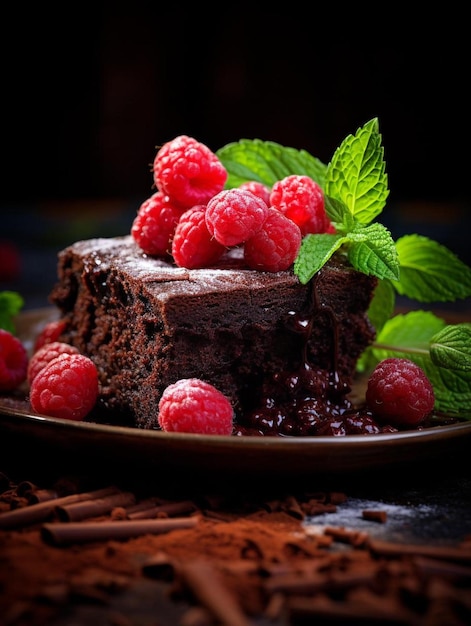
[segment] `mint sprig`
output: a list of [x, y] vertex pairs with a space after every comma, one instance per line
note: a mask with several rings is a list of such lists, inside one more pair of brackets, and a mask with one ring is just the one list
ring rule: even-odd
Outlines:
[[459, 413], [471, 418], [471, 324], [449, 325], [427, 311], [413, 311], [409, 314], [393, 316], [396, 294], [421, 302], [450, 302], [471, 297], [471, 269], [446, 247], [426, 237], [414, 234], [404, 236], [395, 241], [387, 228], [375, 221], [384, 209], [389, 193], [382, 141], [377, 118], [373, 118], [342, 142], [327, 165], [305, 151], [282, 147], [277, 143], [246, 139], [225, 146], [216, 153], [229, 173], [226, 188], [235, 187], [248, 180], [260, 181], [270, 187], [278, 180], [291, 174], [308, 175], [321, 185], [324, 191], [326, 212], [335, 228], [335, 234], [310, 234], [304, 237], [293, 269], [301, 283], [306, 284], [334, 254], [343, 255], [355, 269], [379, 279], [368, 313], [377, 333], [376, 342], [367, 349], [358, 361], [358, 370], [370, 370], [379, 361], [390, 356], [405, 356], [423, 367], [434, 386], [437, 410]]
[[21, 295], [17, 292], [5, 290], [6, 291], [0, 291], [0, 328], [8, 331], [14, 334], [16, 329], [15, 330], [14, 318], [20, 311], [24, 305], [24, 301]]

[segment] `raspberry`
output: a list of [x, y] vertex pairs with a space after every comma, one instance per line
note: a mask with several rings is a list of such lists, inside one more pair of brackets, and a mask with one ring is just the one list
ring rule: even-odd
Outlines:
[[178, 220], [182, 212], [182, 210], [173, 205], [168, 197], [161, 192], [157, 192], [142, 203], [132, 224], [131, 233], [138, 246], [146, 253], [153, 256], [162, 256], [170, 254], [171, 243]]
[[248, 190], [261, 199], [270, 207], [270, 197], [271, 189], [263, 183], [256, 181], [248, 181], [239, 185], [239, 189]]
[[277, 182], [273, 185], [270, 197], [271, 206], [275, 207], [299, 226], [302, 234], [331, 232], [330, 227], [331, 223], [325, 211], [324, 194], [322, 188], [312, 179], [305, 175], [290, 175]]
[[268, 207], [265, 202], [251, 192], [238, 188], [221, 191], [208, 201], [206, 212], [206, 224], [211, 235], [224, 246], [235, 246], [242, 243], [260, 230], [266, 218], [268, 211]]
[[181, 379], [167, 387], [164, 391], [159, 402], [159, 415], [158, 419], [160, 427], [165, 431], [207, 434], [212, 435], [231, 435], [233, 426], [233, 410], [229, 399], [212, 385], [202, 380], [195, 378]]
[[78, 354], [79, 350], [75, 347], [63, 342], [54, 341], [56, 342], [51, 342], [44, 345], [35, 352], [29, 360], [27, 372], [27, 378], [29, 385], [30, 385], [37, 374], [51, 361], [55, 358], [64, 353], [71, 354]]
[[172, 254], [176, 264], [181, 267], [192, 269], [206, 267], [217, 261], [222, 255], [226, 248], [212, 237], [207, 228], [205, 218], [206, 207], [201, 205], [197, 205], [182, 214], [176, 228], [172, 244]]
[[0, 328], [0, 392], [13, 390], [26, 380], [28, 363], [28, 354], [26, 349], [19, 338], [8, 331]]
[[389, 358], [380, 362], [369, 377], [366, 393], [366, 404], [378, 421], [388, 422], [394, 426], [416, 425], [423, 421], [433, 409], [435, 400], [433, 387], [423, 369], [413, 362], [404, 358]]
[[33, 351], [35, 352], [44, 345], [51, 342], [58, 341], [60, 337], [65, 330], [67, 326], [67, 322], [64, 320], [55, 320], [46, 324], [36, 339], [33, 347]]
[[84, 419], [93, 408], [98, 396], [98, 374], [96, 366], [91, 359], [81, 354], [70, 354], [64, 353], [52, 360], [35, 376], [30, 389], [30, 403], [35, 412], [54, 417], [78, 421]]
[[224, 188], [227, 177], [227, 172], [220, 160], [207, 146], [186, 135], [180, 135], [162, 146], [155, 156], [153, 167], [154, 181], [158, 190], [169, 196], [172, 201], [183, 209], [190, 208], [195, 205], [205, 204], [215, 195]]
[[294, 222], [275, 209], [268, 209], [268, 215], [263, 226], [259, 232], [245, 242], [244, 247], [244, 258], [249, 268], [261, 271], [277, 272], [288, 269], [293, 263], [299, 251], [302, 237], [300, 229]]

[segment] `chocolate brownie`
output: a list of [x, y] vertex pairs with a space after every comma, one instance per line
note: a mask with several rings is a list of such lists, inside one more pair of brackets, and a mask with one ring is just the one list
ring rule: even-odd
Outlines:
[[134, 425], [145, 428], [157, 428], [158, 403], [163, 390], [178, 379], [196, 377], [209, 381], [232, 400], [237, 420], [256, 406], [268, 380], [279, 380], [280, 373], [309, 368], [319, 374], [326, 373], [324, 394], [334, 378], [345, 393], [352, 382], [358, 357], [373, 339], [375, 332], [366, 314], [377, 280], [354, 270], [340, 255], [332, 258], [307, 285], [303, 285], [292, 271], [270, 273], [245, 269], [235, 249], [225, 256], [216, 267], [189, 271], [163, 259], [148, 257], [130, 236], [79, 241], [59, 253], [57, 284], [49, 296], [69, 325], [62, 339], [92, 358], [98, 367], [101, 387], [100, 407], [117, 415], [129, 415]]

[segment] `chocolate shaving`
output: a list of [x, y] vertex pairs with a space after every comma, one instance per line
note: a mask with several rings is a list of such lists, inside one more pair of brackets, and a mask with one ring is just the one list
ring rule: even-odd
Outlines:
[[362, 510], [362, 518], [369, 521], [373, 521], [381, 523], [385, 523], [387, 520], [387, 515], [386, 511], [380, 510]]
[[76, 544], [97, 541], [121, 540], [148, 534], [159, 534], [169, 532], [176, 529], [181, 529], [195, 527], [199, 520], [197, 517], [188, 517], [184, 518], [178, 518], [106, 522], [107, 521], [68, 523], [51, 523], [43, 525], [41, 529], [41, 536], [45, 542], [54, 545]]

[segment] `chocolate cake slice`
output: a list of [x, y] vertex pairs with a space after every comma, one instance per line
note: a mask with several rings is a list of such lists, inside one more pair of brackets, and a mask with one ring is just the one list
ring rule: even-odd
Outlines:
[[158, 403], [164, 389], [179, 379], [195, 377], [208, 381], [228, 396], [233, 404], [237, 421], [255, 407], [267, 389], [267, 381], [275, 382], [282, 372], [293, 373], [310, 369], [327, 376], [322, 393], [327, 393], [331, 381], [345, 393], [352, 382], [358, 357], [374, 337], [374, 330], [366, 314], [377, 280], [354, 270], [339, 256], [334, 256], [306, 286], [302, 284], [291, 270], [274, 273], [246, 270], [234, 250], [213, 268], [189, 270], [158, 258], [147, 257], [130, 236], [93, 239], [75, 243], [58, 254], [58, 283], [49, 296], [69, 325], [61, 340], [68, 342], [93, 359], [98, 368], [101, 388], [99, 406], [110, 414], [128, 416], [134, 425], [144, 428], [157, 428]]

